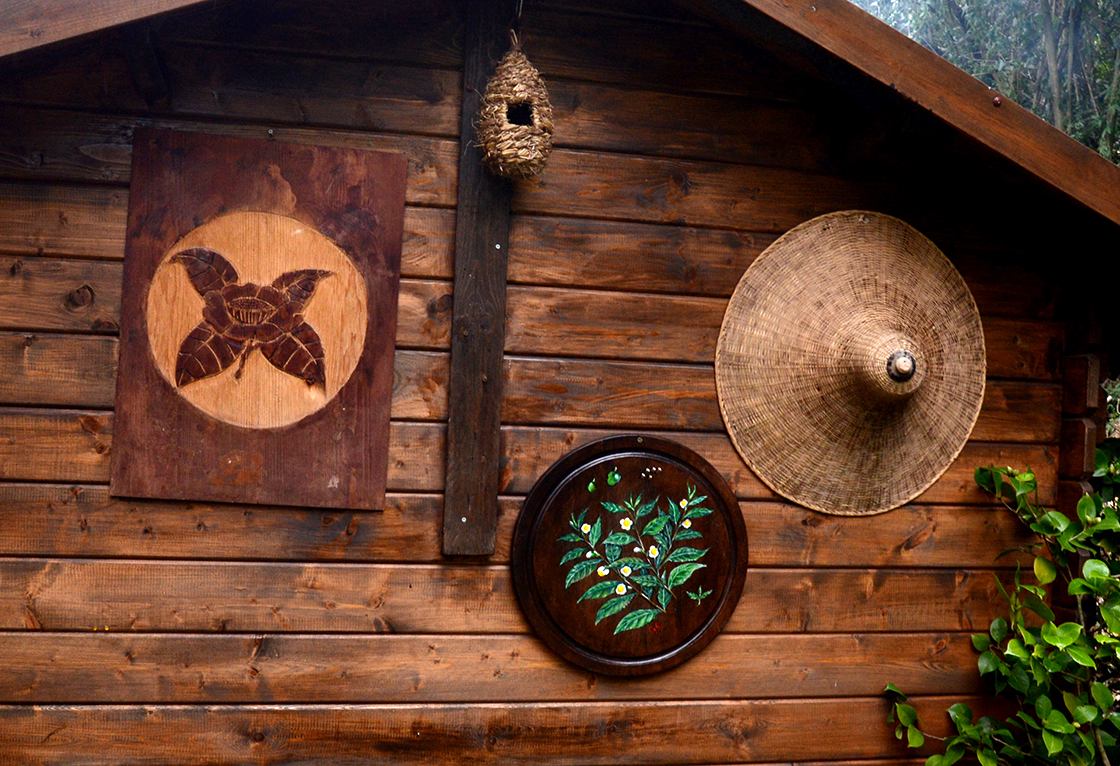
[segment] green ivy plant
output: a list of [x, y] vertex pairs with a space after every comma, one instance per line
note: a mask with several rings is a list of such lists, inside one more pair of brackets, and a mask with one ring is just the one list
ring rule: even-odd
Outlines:
[[[1008, 616], [994, 619], [988, 632], [971, 636], [981, 674], [993, 681], [996, 693], [1012, 699], [1018, 710], [1004, 720], [986, 716], [975, 720], [969, 707], [959, 702], [947, 710], [956, 733], [943, 739], [944, 752], [930, 757], [926, 766], [950, 766], [970, 753], [984, 766], [1023, 764], [1104, 765], [1119, 756], [1120, 706], [1116, 705], [1120, 676], [1120, 523], [1117, 511], [1117, 484], [1120, 480], [1120, 440], [1108, 439], [1097, 449], [1095, 475], [1100, 481], [1100, 492], [1081, 498], [1074, 518], [1038, 506], [1036, 478], [1032, 472], [993, 467], [976, 469], [976, 484], [996, 497], [1037, 535], [1039, 541], [1025, 551], [1032, 554], [1036, 584], [1023, 581], [1017, 568], [1012, 589], [998, 585], [1009, 606]], [[907, 739], [908, 747], [921, 747], [930, 734], [922, 730], [915, 710], [897, 687], [888, 683], [886, 691], [893, 701], [889, 719], [896, 724], [896, 737]], [[1047, 604], [1048, 588], [1063, 583], [1072, 599], [1074, 619], [1062, 621]]]

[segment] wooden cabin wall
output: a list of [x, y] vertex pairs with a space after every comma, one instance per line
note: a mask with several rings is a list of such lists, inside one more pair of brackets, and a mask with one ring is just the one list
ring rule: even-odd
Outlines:
[[[997, 237], [968, 207], [974, 199], [916, 179], [905, 155], [872, 177], [845, 161], [854, 144], [831, 133], [843, 97], [669, 3], [526, 2], [525, 49], [547, 80], [556, 112], [557, 149], [544, 176], [517, 188], [511, 229], [499, 552], [487, 559], [443, 559], [440, 545], [460, 95], [462, 83], [460, 9], [445, 0], [381, 3], [248, 0], [213, 4], [7, 61], [0, 75], [0, 725], [0, 761], [23, 764], [184, 764], [411, 763], [575, 764], [896, 762], [913, 757], [893, 738], [880, 692], [889, 680], [913, 695], [929, 729], [945, 729], [945, 706], [984, 693], [969, 639], [1002, 610], [993, 575], [1006, 578], [1015, 562], [995, 556], [1023, 538], [1016, 522], [973, 488], [972, 469], [994, 463], [1035, 468], [1044, 504], [1055, 502], [1062, 325], [1054, 320], [1055, 286], [1046, 274], [1021, 267], [1023, 241]], [[138, 124], [403, 152], [410, 159], [386, 510], [381, 513], [119, 499], [108, 494], [131, 130]], [[881, 209], [908, 219], [943, 246], [970, 284], [984, 319], [990, 373], [984, 405], [972, 438], [947, 473], [910, 506], [870, 518], [831, 517], [802, 509], [775, 497], [742, 463], [726, 436], [714, 393], [714, 347], [726, 301], [746, 266], [779, 234], [816, 214], [847, 208]], [[522, 497], [549, 464], [573, 447], [603, 435], [636, 431], [664, 434], [699, 450], [729, 481], [740, 499], [751, 545], [744, 597], [722, 636], [696, 658], [661, 676], [623, 680], [591, 675], [556, 658], [530, 633], [514, 599], [507, 566], [511, 531]], [[951, 161], [934, 146], [921, 168]]]

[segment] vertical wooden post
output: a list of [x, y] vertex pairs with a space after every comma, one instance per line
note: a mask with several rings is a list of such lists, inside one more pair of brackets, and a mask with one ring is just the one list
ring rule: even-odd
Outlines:
[[448, 432], [443, 534], [444, 555], [489, 555], [495, 550], [499, 480], [500, 418], [502, 386], [509, 212], [513, 186], [487, 172], [483, 165], [474, 130], [482, 94], [499, 58], [509, 46], [509, 25], [514, 15], [510, 0], [467, 0], [463, 3], [465, 23], [464, 58], [464, 84], [458, 190]]

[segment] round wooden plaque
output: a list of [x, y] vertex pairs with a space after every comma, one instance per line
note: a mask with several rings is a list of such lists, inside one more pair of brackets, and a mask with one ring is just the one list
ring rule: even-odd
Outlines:
[[617, 436], [586, 444], [555, 463], [535, 484], [523, 506], [515, 530], [512, 553], [513, 581], [519, 602], [535, 631], [553, 650], [570, 661], [595, 672], [614, 675], [638, 675], [662, 671], [687, 660], [711, 642], [729, 619], [743, 588], [747, 562], [747, 536], [736, 497], [720, 474], [702, 457], [680, 444], [650, 436]]

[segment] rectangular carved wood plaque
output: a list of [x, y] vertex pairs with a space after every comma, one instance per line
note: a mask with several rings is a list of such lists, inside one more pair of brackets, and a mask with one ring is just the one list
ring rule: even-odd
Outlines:
[[125, 496], [380, 510], [384, 503], [407, 159], [400, 155], [141, 129], [135, 135], [122, 300], [122, 318], [110, 493]]

